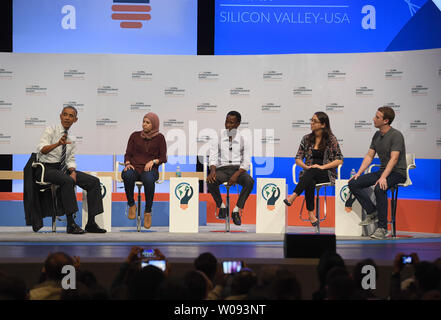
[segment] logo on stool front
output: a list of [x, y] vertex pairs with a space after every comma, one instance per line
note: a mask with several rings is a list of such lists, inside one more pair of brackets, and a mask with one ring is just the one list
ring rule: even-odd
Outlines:
[[193, 194], [193, 189], [191, 185], [185, 182], [178, 184], [175, 189], [175, 193], [176, 197], [180, 200], [180, 208], [184, 210], [188, 208], [188, 203], [191, 198], [192, 198]]
[[267, 201], [267, 209], [271, 211], [275, 210], [275, 202], [279, 199], [280, 195], [280, 188], [276, 186], [276, 185], [272, 183], [267, 183], [262, 189], [262, 195], [263, 199]]

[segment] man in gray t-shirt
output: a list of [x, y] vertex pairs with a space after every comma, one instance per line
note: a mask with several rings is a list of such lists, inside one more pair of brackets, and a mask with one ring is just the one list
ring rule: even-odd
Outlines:
[[380, 170], [385, 170], [391, 158], [391, 151], [399, 151], [398, 161], [391, 171], [397, 172], [406, 177], [406, 170], [407, 166], [406, 161], [406, 152], [405, 147], [404, 138], [401, 132], [394, 128], [390, 127], [390, 129], [384, 134], [381, 133], [381, 131], [377, 131], [373, 136], [371, 144], [370, 149], [374, 150], [378, 155], [381, 165]]
[[[370, 238], [379, 239], [385, 239], [387, 231], [387, 212], [388, 208], [387, 197], [387, 190], [396, 184], [405, 182], [406, 178], [406, 154], [404, 138], [401, 132], [390, 126], [395, 116], [393, 109], [389, 107], [379, 107], [373, 119], [374, 125], [378, 130], [374, 135], [368, 152], [355, 176], [351, 178], [348, 185], [351, 192], [367, 212], [367, 218], [360, 223], [360, 225], [367, 225], [373, 223], [378, 222], [378, 227]], [[376, 154], [378, 154], [381, 164], [380, 170], [369, 174], [360, 175], [368, 168]], [[376, 205], [373, 204], [368, 195], [364, 189], [374, 185], [374, 191], [376, 199]]]

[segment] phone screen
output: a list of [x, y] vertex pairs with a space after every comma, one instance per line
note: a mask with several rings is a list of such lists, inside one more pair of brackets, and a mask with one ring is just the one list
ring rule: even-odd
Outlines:
[[223, 264], [223, 270], [224, 274], [229, 274], [239, 272], [242, 268], [242, 262], [240, 261], [224, 261]]
[[163, 271], [167, 270], [166, 269], [166, 261], [164, 260], [151, 260], [147, 261], [142, 261], [142, 267], [144, 267], [148, 265], [152, 265], [158, 268]]
[[402, 256], [402, 264], [412, 264], [412, 257], [410, 256]]
[[149, 249], [147, 250], [143, 250], [142, 253], [142, 257], [147, 258], [154, 257], [154, 251], [153, 249]]

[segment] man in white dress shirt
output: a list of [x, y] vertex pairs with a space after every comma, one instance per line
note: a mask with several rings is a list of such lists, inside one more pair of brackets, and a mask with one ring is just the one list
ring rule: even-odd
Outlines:
[[100, 180], [97, 178], [82, 172], [76, 170], [75, 153], [75, 142], [71, 141], [68, 136], [68, 131], [73, 124], [78, 121], [76, 108], [69, 106], [65, 106], [60, 115], [61, 124], [47, 127], [41, 136], [40, 141], [37, 147], [37, 160], [45, 165], [45, 180], [60, 186], [61, 192], [61, 200], [63, 208], [67, 218], [67, 233], [74, 234], [81, 234], [86, 233], [75, 222], [74, 215], [78, 210], [75, 189], [75, 184], [87, 191], [88, 215], [88, 220], [85, 230], [92, 233], [105, 233], [106, 231], [98, 226], [95, 221], [95, 216], [103, 212], [103, 206], [101, 193]]
[[222, 199], [219, 189], [220, 184], [227, 182], [229, 186], [237, 184], [241, 185], [242, 187], [237, 203], [232, 212], [232, 217], [234, 224], [241, 225], [241, 217], [243, 208], [248, 197], [254, 186], [254, 179], [246, 172], [249, 170], [251, 159], [251, 142], [237, 130], [241, 122], [241, 115], [236, 111], [230, 111], [227, 115], [225, 123], [225, 130], [222, 130], [220, 140], [213, 142], [210, 146], [210, 154], [209, 159], [210, 173], [207, 179], [207, 187], [213, 198], [218, 209], [218, 219], [225, 219], [229, 213]]

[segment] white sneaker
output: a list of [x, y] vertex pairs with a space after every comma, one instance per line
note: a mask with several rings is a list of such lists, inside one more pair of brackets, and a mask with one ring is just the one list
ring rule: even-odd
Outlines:
[[374, 233], [370, 236], [371, 238], [376, 239], [382, 240], [386, 239], [387, 230], [383, 228], [377, 228]]
[[367, 214], [365, 219], [359, 223], [359, 226], [364, 226], [378, 222], [378, 218], [376, 214]]

